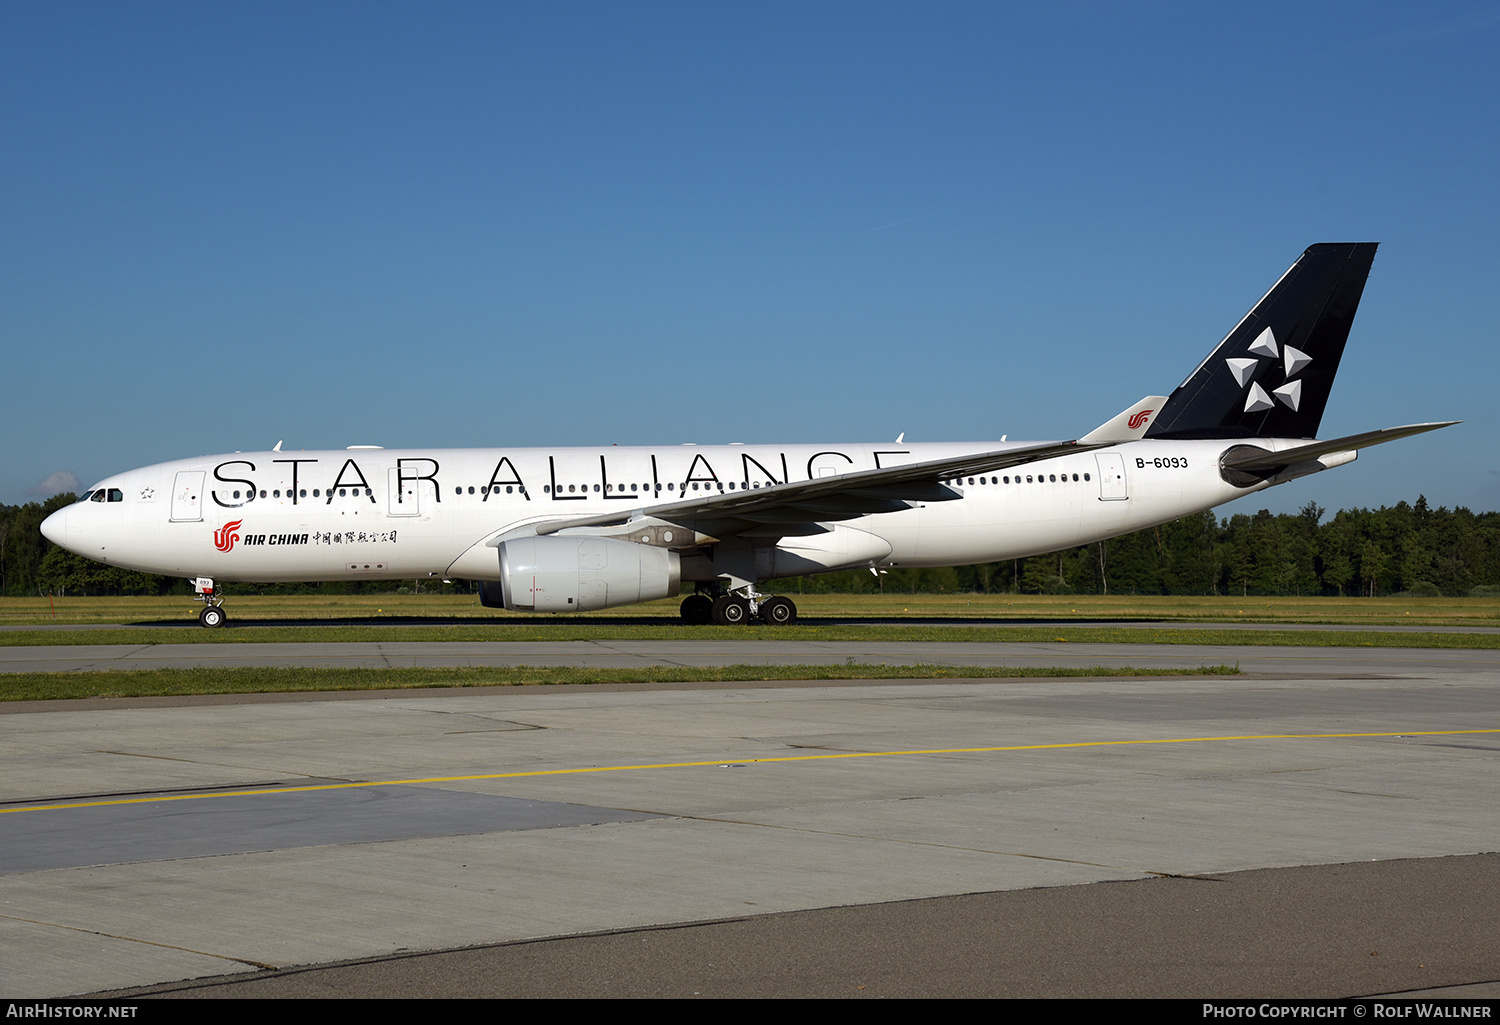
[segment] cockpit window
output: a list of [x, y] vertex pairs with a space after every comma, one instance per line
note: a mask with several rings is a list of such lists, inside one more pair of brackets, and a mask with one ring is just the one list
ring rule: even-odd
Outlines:
[[92, 491], [86, 491], [79, 496], [76, 500], [76, 502], [81, 503], [86, 502], [91, 500], [91, 496], [95, 493]]
[[115, 488], [110, 488], [108, 491], [108, 496], [107, 501], [113, 503], [123, 501], [123, 493], [121, 489]]
[[90, 500], [94, 502], [103, 502], [107, 499], [106, 490], [101, 488], [94, 491]]

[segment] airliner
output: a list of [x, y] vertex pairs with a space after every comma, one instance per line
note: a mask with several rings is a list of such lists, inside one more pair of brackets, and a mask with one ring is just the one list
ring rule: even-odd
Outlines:
[[795, 623], [795, 603], [760, 589], [775, 579], [855, 568], [939, 567], [1019, 558], [1090, 543], [1173, 520], [1260, 490], [1352, 461], [1362, 448], [1451, 425], [1457, 421], [1415, 424], [1322, 441], [1316, 435], [1375, 253], [1375, 243], [1325, 243], [1312, 245], [1170, 396], [1148, 396], [1076, 441], [1022, 442], [859, 444], [401, 450], [359, 445], [345, 450], [240, 452], [164, 463], [106, 478], [43, 522], [43, 535], [68, 550], [113, 566], [192, 579], [203, 627], [224, 625], [222, 583], [441, 578], [476, 581], [482, 605], [531, 612], [590, 611], [675, 596], [692, 583], [680, 614], [688, 624]]

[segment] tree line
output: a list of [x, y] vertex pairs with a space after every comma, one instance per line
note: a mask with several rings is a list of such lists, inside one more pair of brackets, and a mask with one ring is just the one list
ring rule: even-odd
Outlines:
[[[777, 582], [781, 593], [985, 593], [1380, 596], [1396, 593], [1437, 596], [1500, 595], [1500, 513], [1429, 507], [1423, 496], [1413, 504], [1341, 511], [1326, 519], [1324, 510], [1311, 502], [1296, 514], [1237, 514], [1220, 520], [1210, 511], [1098, 543], [1011, 561], [941, 569], [853, 570]], [[41, 503], [0, 507], [0, 595], [188, 595], [188, 582], [101, 564], [54, 546], [39, 533], [44, 517], [75, 499], [64, 493]], [[319, 584], [229, 584], [225, 591], [239, 594], [391, 592], [400, 581], [338, 581]]]

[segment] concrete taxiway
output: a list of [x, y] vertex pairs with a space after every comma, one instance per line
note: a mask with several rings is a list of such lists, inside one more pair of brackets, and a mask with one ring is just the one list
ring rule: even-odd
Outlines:
[[1013, 665], [1194, 667], [1232, 663], [1255, 673], [1350, 674], [1433, 671], [1460, 674], [1500, 672], [1500, 650], [1242, 646], [1167, 644], [1079, 644], [1060, 639], [1052, 643], [726, 640], [615, 640], [544, 642], [194, 643], [188, 644], [0, 646], [0, 672], [73, 672], [168, 668], [290, 666], [355, 668], [557, 666], [608, 668], [662, 665], [694, 667], [770, 664], [842, 664], [850, 660], [863, 663], [1002, 666]]
[[[721, 920], [747, 920], [680, 934], [673, 986], [644, 992], [740, 992], [956, 993], [1103, 992], [1079, 966], [1012, 970], [1027, 933], [1055, 923], [1039, 946], [1055, 959], [1087, 958], [1104, 921], [1145, 894], [1173, 894], [1157, 946], [1133, 949], [1130, 993], [1164, 995], [1175, 964], [1186, 995], [1345, 995], [1495, 983], [1500, 971], [1491, 922], [1496, 858], [1448, 858], [1500, 851], [1500, 701], [1495, 652], [1055, 645], [818, 645], [749, 641], [766, 659], [940, 662], [949, 659], [1172, 665], [1240, 661], [1247, 677], [498, 689], [275, 698], [57, 702], [3, 708], [0, 729], [0, 993], [31, 998], [343, 961], [408, 993], [546, 992], [512, 985], [555, 949], [602, 958], [585, 992], [604, 996], [629, 950], [661, 952], [656, 932], [528, 945], [530, 969], [496, 955], [476, 972], [473, 952], [416, 958], [418, 952]], [[1305, 910], [1303, 933], [1363, 900], [1371, 907], [1316, 940], [1287, 936], [1280, 950], [1334, 943], [1348, 969], [1278, 974], [1256, 958], [1288, 920], [1271, 915], [1238, 953], [1203, 940], [1187, 919], [1224, 903], [1233, 882], [1250, 908], [1287, 902]], [[300, 646], [302, 659], [455, 659], [450, 664], [588, 662], [576, 649], [479, 654], [455, 644], [422, 653], [385, 645]], [[747, 977], [744, 958], [712, 961], [738, 944], [789, 951], [838, 947], [822, 989], [795, 989], [795, 963], [768, 982], [737, 989], [723, 980]], [[596, 657], [690, 665], [751, 660], [735, 643], [607, 642]], [[206, 665], [291, 656], [240, 645], [182, 645]], [[896, 987], [869, 949], [894, 933], [888, 963], [911, 965], [923, 985]], [[131, 660], [113, 649], [82, 656], [91, 666]], [[1417, 916], [1411, 894], [1442, 893]], [[65, 654], [28, 649], [52, 669]], [[392, 992], [375, 984], [321, 992]], [[1281, 868], [1280, 886], [1254, 873]]]

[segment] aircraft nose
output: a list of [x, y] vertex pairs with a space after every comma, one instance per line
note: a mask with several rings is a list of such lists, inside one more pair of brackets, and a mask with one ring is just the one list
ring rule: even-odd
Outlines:
[[40, 529], [43, 536], [56, 545], [66, 548], [68, 537], [68, 517], [70, 510], [68, 506], [56, 511], [46, 518], [41, 525]]

